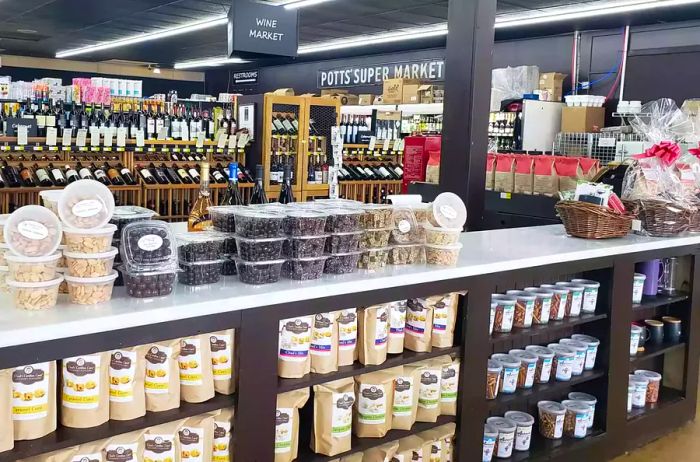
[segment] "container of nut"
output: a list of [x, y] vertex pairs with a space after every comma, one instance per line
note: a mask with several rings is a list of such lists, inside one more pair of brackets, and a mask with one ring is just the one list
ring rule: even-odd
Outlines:
[[147, 220], [128, 224], [124, 229], [122, 235], [121, 248], [123, 263], [122, 267], [124, 280], [128, 295], [139, 298], [145, 298], [169, 295], [172, 291], [178, 269], [178, 259], [176, 242], [169, 227], [164, 221]]
[[452, 193], [443, 193], [438, 195], [432, 205], [432, 212], [428, 218], [428, 222], [423, 224], [426, 238], [426, 262], [433, 265], [446, 266], [456, 266], [462, 247], [459, 239], [467, 217], [466, 208], [462, 200], [456, 195]]

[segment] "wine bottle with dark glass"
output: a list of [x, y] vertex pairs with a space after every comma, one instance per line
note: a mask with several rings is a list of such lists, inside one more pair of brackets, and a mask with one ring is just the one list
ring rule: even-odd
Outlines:
[[250, 204], [267, 204], [268, 200], [263, 186], [263, 178], [264, 172], [263, 165], [258, 164], [256, 167], [256, 175], [255, 186], [254, 186], [250, 201]]
[[238, 186], [238, 164], [234, 162], [230, 162], [228, 168], [228, 185], [221, 201], [220, 205], [245, 205], [240, 193]]
[[124, 180], [127, 185], [133, 185], [137, 184], [135, 177], [133, 175], [129, 169], [125, 167], [120, 163], [116, 166], [121, 176]]
[[33, 167], [36, 176], [39, 184], [39, 186], [46, 187], [50, 187], [54, 185], [48, 173], [43, 167], [39, 167], [38, 164], [34, 164]]
[[282, 184], [278, 201], [281, 204], [286, 204], [294, 202], [294, 198], [292, 190], [291, 181], [291, 165], [287, 163], [284, 167]]

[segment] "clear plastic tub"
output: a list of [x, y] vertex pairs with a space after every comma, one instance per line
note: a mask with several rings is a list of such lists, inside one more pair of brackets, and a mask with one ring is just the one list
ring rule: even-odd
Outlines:
[[148, 298], [168, 295], [172, 293], [176, 275], [176, 271], [172, 269], [157, 271], [158, 270], [139, 272], [134, 272], [127, 269], [122, 272], [127, 293], [129, 296], [137, 298]]
[[426, 259], [426, 263], [429, 264], [441, 266], [456, 266], [463, 245], [460, 243], [450, 245], [433, 245], [427, 244], [425, 245]]
[[533, 310], [533, 323], [537, 325], [543, 325], [548, 324], [551, 312], [551, 304], [554, 293], [550, 290], [534, 287], [528, 287], [523, 290], [536, 296], [536, 298]]
[[237, 254], [237, 247], [235, 237], [235, 235], [228, 233], [221, 233], [224, 237], [223, 249], [224, 254], [229, 254], [233, 255]]
[[600, 283], [596, 281], [589, 280], [583, 279], [573, 279], [571, 282], [574, 284], [579, 284], [584, 286], [583, 298], [581, 311], [584, 313], [594, 313], [596, 309], [599, 287], [600, 289]]
[[5, 243], [4, 231], [5, 225], [10, 215], [11, 214], [1, 214], [0, 217], [0, 243]]
[[590, 429], [593, 427], [594, 423], [595, 412], [595, 408], [597, 404], [597, 398], [591, 394], [579, 392], [570, 392], [568, 395], [568, 399], [582, 402], [588, 405], [589, 409], [587, 423], [587, 428]]
[[535, 380], [536, 367], [538, 362], [538, 356], [525, 350], [516, 349], [512, 350], [507, 353], [520, 361], [520, 366], [517, 387], [523, 389], [528, 389], [533, 387]]
[[629, 385], [632, 390], [632, 395], [631, 399], [632, 403], [632, 407], [637, 408], [644, 408], [646, 404], [646, 400], [647, 390], [649, 383], [649, 379], [641, 375], [633, 374], [629, 374]]
[[406, 245], [395, 245], [390, 247], [388, 264], [398, 265], [415, 264], [420, 264], [425, 263], [425, 250], [423, 244], [408, 244]]
[[15, 210], [7, 219], [4, 229], [4, 238], [10, 249], [14, 254], [30, 257], [36, 257], [50, 255], [56, 251], [62, 239], [62, 225], [57, 216], [44, 207], [35, 205], [28, 205]]
[[240, 206], [213, 206], [208, 208], [211, 217], [214, 230], [227, 233], [232, 233], [236, 231], [235, 222], [235, 212], [246, 208]]
[[482, 458], [482, 462], [492, 462], [498, 436], [498, 428], [491, 424], [486, 423], [484, 427], [483, 444]]
[[241, 259], [251, 262], [277, 260], [281, 258], [283, 245], [287, 238], [280, 237], [253, 239], [237, 236], [235, 237], [238, 251], [238, 255]]
[[392, 232], [392, 228], [384, 228], [382, 229], [367, 229], [362, 236], [360, 243], [360, 249], [381, 248], [387, 247], [389, 242], [390, 237]]
[[224, 242], [227, 236], [217, 232], [206, 231], [202, 232], [192, 232], [175, 235], [178, 252], [178, 258], [180, 262], [197, 262], [218, 260], [224, 252]]
[[425, 240], [427, 244], [440, 245], [449, 245], [456, 244], [459, 240], [460, 236], [462, 232], [462, 228], [442, 228], [433, 226], [428, 223], [424, 223], [423, 228], [425, 232]]
[[65, 268], [58, 268], [57, 271], [58, 274], [64, 277], [64, 280], [60, 283], [59, 288], [59, 294], [63, 294], [67, 296], [68, 292], [67, 284], [65, 280]]
[[572, 374], [574, 376], [580, 376], [585, 369], [586, 355], [587, 355], [588, 345], [585, 343], [571, 339], [564, 338], [559, 341], [560, 344], [565, 346], [575, 351], [575, 358], [573, 363]]
[[358, 262], [358, 268], [373, 270], [379, 269], [385, 267], [387, 264], [390, 250], [387, 246], [383, 248], [372, 248], [364, 249]]
[[7, 279], [9, 274], [9, 270], [7, 266], [0, 266], [0, 293], [9, 293], [9, 287], [6, 282], [6, 278]]
[[339, 233], [335, 233], [328, 235], [326, 242], [326, 252], [331, 253], [337, 253], [352, 252], [359, 249], [359, 243], [363, 234], [362, 230], [353, 232]]
[[101, 253], [91, 254], [67, 251], [63, 254], [67, 265], [66, 270], [67, 275], [71, 277], [88, 278], [104, 277], [110, 275], [112, 272], [115, 258], [117, 254], [117, 249], [113, 246], [109, 251]]
[[328, 215], [326, 223], [325, 231], [331, 233], [346, 233], [359, 231], [362, 229], [360, 220], [363, 214], [362, 210], [345, 208], [335, 208], [333, 209], [327, 210]]
[[115, 206], [112, 217], [109, 222], [117, 227], [116, 239], [121, 239], [121, 234], [124, 227], [130, 223], [140, 221], [149, 220], [158, 214], [154, 211], [150, 209], [138, 206], [128, 205], [124, 206]]
[[633, 304], [637, 304], [641, 303], [643, 296], [643, 289], [645, 281], [647, 276], [644, 274], [638, 273], [634, 273], [633, 289], [633, 293], [632, 300]]
[[319, 257], [323, 255], [325, 249], [328, 235], [323, 234], [318, 236], [297, 236], [288, 238], [283, 244], [283, 255], [290, 258], [308, 258]]
[[573, 334], [570, 339], [582, 342], [587, 345], [586, 359], [584, 367], [585, 370], [590, 370], [594, 369], [597, 356], [597, 352], [600, 344], [600, 340], [594, 337], [588, 335], [580, 334]]
[[559, 321], [563, 320], [566, 314], [566, 306], [568, 305], [570, 296], [570, 290], [566, 287], [549, 284], [542, 284], [540, 287], [553, 293], [550, 309], [550, 321]]
[[569, 297], [567, 301], [565, 315], [567, 317], [578, 317], [581, 313], [583, 301], [583, 296], [585, 289], [584, 285], [567, 282], [557, 282], [555, 285], [567, 288], [570, 292]]
[[391, 232], [391, 242], [394, 244], [407, 244], [422, 243], [424, 240], [424, 231], [421, 226], [419, 226], [414, 213], [412, 209], [407, 207], [397, 207], [394, 209], [393, 222], [393, 228]]
[[223, 258], [218, 260], [210, 261], [184, 262], [180, 261], [179, 265], [181, 271], [178, 272], [178, 281], [182, 284], [192, 286], [196, 286], [215, 283], [219, 282], [222, 274], [222, 269], [224, 262]]
[[230, 276], [237, 275], [237, 270], [235, 262], [235, 255], [226, 254], [222, 256], [224, 261], [222, 265], [221, 274], [225, 276]]
[[562, 404], [551, 401], [540, 401], [537, 403], [539, 418], [539, 431], [542, 436], [548, 439], [558, 439], [562, 438], [566, 409]]
[[363, 213], [361, 217], [361, 224], [364, 229], [368, 229], [389, 228], [394, 226], [393, 218], [394, 216], [394, 208], [392, 205], [376, 204], [366, 204], [360, 208]]
[[352, 252], [336, 253], [328, 255], [328, 258], [325, 265], [324, 272], [330, 274], [346, 274], [354, 272], [357, 270], [359, 260], [362, 254], [362, 251], [354, 251]]
[[282, 271], [283, 276], [289, 279], [298, 280], [310, 280], [319, 279], [323, 273], [326, 261], [329, 258], [326, 256], [322, 256], [318, 257], [300, 258], [289, 259], [283, 264]]
[[493, 354], [491, 358], [499, 363], [502, 367], [500, 388], [499, 392], [506, 394], [512, 394], [516, 392], [520, 366], [520, 360], [510, 355], [500, 353], [498, 354]]
[[499, 294], [492, 294], [491, 301], [497, 303], [495, 311], [494, 324], [493, 331], [497, 333], [509, 333], [512, 329], [515, 310], [515, 306], [517, 302], [516, 298], [511, 296]]
[[633, 383], [632, 382], [628, 382], [628, 386], [627, 405], [627, 411], [629, 414], [632, 410], [633, 406], [632, 404], [635, 387]]
[[15, 307], [22, 309], [31, 311], [48, 309], [52, 308], [56, 305], [58, 296], [59, 286], [64, 279], [62, 275], [58, 275], [50, 281], [36, 282], [23, 282], [6, 279], [6, 283], [9, 287], [10, 291]]
[[235, 218], [236, 230], [237, 235], [246, 238], [267, 238], [280, 237], [282, 233], [282, 225], [284, 218], [284, 214], [276, 212], [242, 208], [238, 208], [233, 213]]
[[58, 201], [58, 214], [67, 227], [86, 229], [100, 228], [106, 225], [112, 217], [115, 205], [112, 193], [104, 184], [94, 180], [79, 180], [66, 186]]
[[65, 269], [66, 268], [66, 264], [65, 257], [63, 254], [66, 250], [65, 245], [59, 245], [58, 250], [61, 254], [61, 256], [58, 261], [57, 264], [57, 268], [61, 269]]
[[538, 360], [536, 365], [535, 374], [535, 382], [541, 384], [550, 382], [553, 360], [555, 355], [554, 351], [546, 347], [535, 345], [525, 346], [525, 350], [537, 356]]
[[8, 254], [12, 254], [10, 250], [8, 245], [4, 243], [0, 243], [0, 266], [7, 266], [5, 255]]
[[490, 307], [490, 318], [489, 331], [489, 335], [492, 335], [494, 328], [495, 319], [496, 311], [498, 304], [498, 303], [492, 301]]
[[237, 271], [241, 282], [248, 284], [259, 285], [264, 284], [275, 283], [279, 281], [281, 274], [281, 269], [285, 260], [280, 260], [256, 262], [251, 262], [245, 261], [239, 258], [236, 258]]
[[58, 216], [58, 203], [60, 198], [63, 193], [63, 190], [45, 190], [39, 192], [39, 195], [42, 200], [42, 205], [53, 212]]
[[553, 360], [552, 367], [556, 381], [570, 381], [572, 376], [576, 352], [571, 348], [558, 344], [555, 343], [546, 345], [548, 348], [554, 351], [555, 355]]
[[487, 420], [487, 424], [492, 425], [498, 429], [498, 438], [496, 446], [496, 454], [497, 458], [507, 458], [511, 457], [513, 449], [516, 429], [517, 429], [517, 424], [511, 420], [501, 417], [489, 417]]
[[312, 210], [291, 210], [287, 212], [283, 222], [283, 230], [286, 235], [291, 236], [302, 236], [323, 235], [325, 232], [325, 228], [328, 215], [320, 211]]
[[108, 224], [106, 226], [92, 229], [64, 228], [65, 244], [68, 251], [87, 253], [100, 253], [108, 251], [112, 245], [114, 235], [117, 229], [116, 225]]
[[9, 278], [19, 282], [41, 282], [53, 280], [56, 276], [57, 263], [61, 257], [61, 253], [56, 253], [51, 255], [43, 257], [27, 257], [11, 254], [6, 255], [6, 260], [9, 271]]
[[432, 203], [432, 218], [438, 226], [445, 228], [462, 228], [466, 222], [467, 218], [467, 213], [466, 206], [460, 197], [453, 193], [449, 192], [445, 192], [438, 195]]
[[147, 220], [128, 224], [124, 229], [121, 245], [121, 255], [125, 265], [131, 273], [146, 272], [174, 272], [177, 267], [177, 250], [175, 241], [167, 223], [161, 221]]
[[564, 422], [564, 433], [567, 437], [574, 438], [585, 438], [587, 434], [590, 406], [584, 402], [573, 400], [566, 400], [562, 403], [566, 410]]
[[536, 298], [536, 296], [530, 292], [515, 290], [510, 290], [505, 293], [517, 299], [515, 310], [514, 319], [513, 323], [514, 327], [523, 328], [527, 328], [531, 327], [533, 320], [533, 315]]
[[71, 303], [83, 305], [92, 305], [109, 301], [111, 299], [114, 283], [118, 275], [116, 271], [112, 271], [111, 273], [105, 276], [88, 278], [82, 278], [67, 276], [65, 278], [67, 284], [69, 299]]
[[634, 372], [634, 376], [642, 377], [648, 380], [648, 383], [646, 391], [645, 398], [646, 404], [654, 404], [658, 402], [659, 391], [662, 378], [661, 374], [657, 372], [648, 370], [638, 370]]
[[504, 417], [516, 423], [517, 427], [515, 435], [514, 449], [517, 451], [528, 451], [531, 443], [532, 431], [535, 421], [534, 417], [527, 413], [519, 411], [507, 411], [504, 415]]
[[486, 400], [493, 400], [497, 398], [500, 387], [501, 377], [503, 368], [499, 362], [493, 359], [489, 359], [487, 369], [486, 392]]

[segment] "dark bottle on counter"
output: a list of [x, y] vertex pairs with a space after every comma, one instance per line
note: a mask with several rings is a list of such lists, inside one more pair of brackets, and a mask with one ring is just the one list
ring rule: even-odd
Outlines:
[[256, 167], [256, 176], [255, 185], [250, 200], [250, 204], [264, 204], [269, 203], [265, 193], [263, 185], [263, 179], [264, 171], [263, 166], [258, 164]]
[[291, 165], [287, 163], [284, 167], [282, 184], [278, 201], [281, 204], [285, 204], [294, 202], [294, 198], [292, 190], [291, 181]]
[[234, 162], [229, 163], [228, 185], [221, 201], [220, 205], [245, 205], [240, 193], [238, 186], [238, 164]]

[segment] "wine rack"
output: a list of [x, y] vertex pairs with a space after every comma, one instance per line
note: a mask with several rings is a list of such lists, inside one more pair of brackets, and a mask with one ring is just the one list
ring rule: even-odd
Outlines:
[[[403, 166], [403, 150], [400, 146], [396, 151], [392, 142], [388, 150], [383, 149], [385, 143], [378, 141], [372, 150], [368, 144], [345, 144], [343, 152], [343, 164], [347, 169], [347, 166], [363, 166], [378, 167], [389, 164]], [[384, 202], [386, 196], [392, 194], [400, 194], [402, 190], [402, 181], [385, 179], [373, 180], [362, 180], [340, 181], [340, 195], [345, 198], [370, 203], [379, 203]]]

